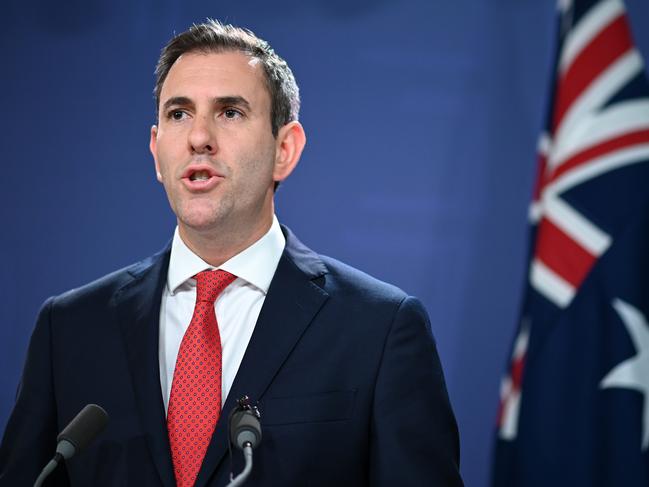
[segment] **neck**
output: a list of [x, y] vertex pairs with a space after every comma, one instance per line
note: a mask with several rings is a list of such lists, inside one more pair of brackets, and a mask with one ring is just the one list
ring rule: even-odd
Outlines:
[[199, 229], [189, 227], [178, 221], [179, 235], [188, 248], [211, 266], [217, 267], [252, 245], [267, 233], [272, 224], [273, 214], [271, 213], [268, 217], [254, 225], [232, 225], [232, 228], [225, 228], [229, 225], [222, 225], [217, 228]]

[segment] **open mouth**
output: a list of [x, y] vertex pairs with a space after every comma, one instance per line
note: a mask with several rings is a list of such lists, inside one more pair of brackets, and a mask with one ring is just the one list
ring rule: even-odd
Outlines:
[[204, 181], [209, 180], [212, 176], [208, 171], [204, 170], [200, 170], [194, 172], [189, 175], [189, 180], [192, 181]]
[[218, 185], [223, 178], [214, 168], [207, 164], [193, 164], [184, 171], [182, 178], [186, 188], [190, 191], [203, 192], [211, 190]]

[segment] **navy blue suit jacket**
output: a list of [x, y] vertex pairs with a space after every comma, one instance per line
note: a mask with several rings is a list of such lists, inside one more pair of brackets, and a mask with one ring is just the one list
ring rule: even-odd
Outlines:
[[[328, 257], [317, 256], [286, 229], [287, 245], [273, 279], [250, 342], [224, 407], [224, 419], [239, 397], [247, 395], [260, 404], [263, 439], [254, 456], [255, 467], [247, 486], [460, 486], [458, 430], [447, 396], [443, 375], [425, 310], [415, 298]], [[42, 467], [53, 455], [57, 433], [89, 402], [105, 407], [111, 418], [106, 430], [81, 454], [60, 467], [47, 485], [98, 486], [175, 486], [159, 376], [158, 347], [159, 310], [170, 255], [169, 249], [83, 287], [45, 301], [32, 336], [17, 400], [0, 447], [0, 486], [31, 486]], [[228, 454], [227, 421], [218, 422], [195, 486], [225, 486], [232, 466]], [[239, 452], [234, 452], [237, 474]]]

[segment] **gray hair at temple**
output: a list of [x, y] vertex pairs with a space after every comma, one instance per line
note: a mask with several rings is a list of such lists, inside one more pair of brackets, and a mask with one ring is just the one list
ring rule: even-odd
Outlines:
[[278, 56], [267, 42], [259, 38], [249, 30], [227, 24], [223, 24], [216, 20], [208, 19], [204, 23], [192, 25], [190, 29], [172, 38], [162, 51], [155, 70], [156, 81], [154, 91], [157, 116], [158, 113], [162, 86], [172, 66], [181, 55], [190, 52], [216, 53], [234, 51], [239, 51], [258, 59], [264, 68], [265, 79], [271, 102], [270, 122], [273, 135], [277, 136], [279, 128], [292, 121], [298, 120], [300, 104], [299, 90], [293, 74], [285, 60]]

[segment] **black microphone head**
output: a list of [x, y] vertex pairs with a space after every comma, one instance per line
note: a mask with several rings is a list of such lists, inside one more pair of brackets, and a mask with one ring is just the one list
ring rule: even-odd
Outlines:
[[254, 448], [258, 445], [262, 437], [260, 421], [252, 411], [248, 410], [237, 410], [232, 415], [230, 419], [230, 438], [232, 443], [240, 449], [242, 449], [247, 442]]
[[75, 448], [74, 453], [77, 453], [88, 445], [105, 427], [109, 418], [105, 410], [96, 404], [87, 404], [63, 430], [57, 437], [57, 441], [66, 440], [72, 444]]

